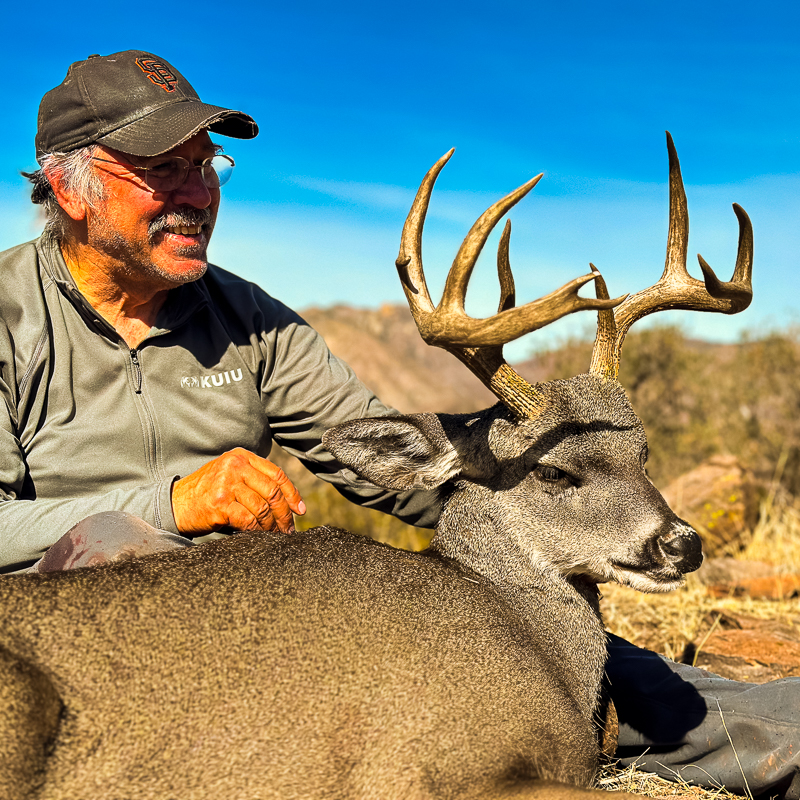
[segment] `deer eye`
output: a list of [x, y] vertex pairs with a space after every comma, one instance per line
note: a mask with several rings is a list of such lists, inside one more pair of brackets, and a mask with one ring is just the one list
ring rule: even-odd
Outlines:
[[538, 464], [534, 471], [539, 478], [544, 481], [550, 483], [554, 483], [568, 479], [568, 475], [562, 470], [548, 465]]

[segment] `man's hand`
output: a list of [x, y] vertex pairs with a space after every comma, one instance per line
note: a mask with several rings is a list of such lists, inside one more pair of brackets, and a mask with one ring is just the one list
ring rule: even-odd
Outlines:
[[271, 462], [241, 448], [236, 448], [209, 462], [193, 473], [175, 482], [172, 491], [172, 508], [178, 531], [183, 534], [205, 534], [227, 526], [236, 530], [278, 530], [288, 533], [294, 531], [292, 512], [302, 515], [307, 510], [297, 490], [282, 470]]

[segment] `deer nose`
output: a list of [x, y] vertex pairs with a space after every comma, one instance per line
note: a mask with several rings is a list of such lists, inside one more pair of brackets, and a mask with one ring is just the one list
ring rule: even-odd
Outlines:
[[683, 574], [697, 570], [703, 562], [702, 544], [700, 538], [694, 529], [684, 523], [673, 525], [671, 530], [658, 538], [658, 545], [664, 556], [670, 561], [672, 566]]

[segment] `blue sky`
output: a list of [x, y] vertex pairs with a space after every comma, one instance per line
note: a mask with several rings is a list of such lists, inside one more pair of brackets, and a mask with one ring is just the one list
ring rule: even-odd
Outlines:
[[[511, 254], [520, 303], [542, 295], [597, 264], [615, 295], [636, 290], [656, 281], [663, 267], [667, 219], [665, 130], [672, 131], [681, 159], [691, 218], [690, 271], [700, 275], [693, 253], [700, 252], [725, 280], [732, 273], [738, 232], [731, 202], [739, 202], [753, 218], [756, 251], [753, 305], [738, 317], [681, 313], [676, 316], [692, 334], [719, 341], [799, 321], [798, 275], [800, 244], [799, 6], [792, 2], [560, 2], [519, 2], [245, 3], [195, 3], [177, 13], [175, 9], [65, 11], [65, 5], [46, 2], [5, 11], [5, 40], [6, 139], [0, 170], [0, 248], [35, 237], [39, 223], [18, 170], [32, 168], [37, 105], [42, 94], [61, 81], [71, 61], [130, 48], [150, 50], [170, 61], [189, 78], [204, 100], [246, 111], [257, 119], [262, 132], [254, 142], [223, 140], [238, 166], [225, 194], [211, 255], [216, 263], [244, 275], [296, 308], [344, 302], [371, 308], [403, 299], [394, 268], [400, 230], [420, 179], [440, 154], [457, 147], [435, 190], [423, 248], [431, 291], [437, 291], [461, 239], [486, 206], [540, 171], [546, 177], [510, 215], [514, 225]], [[478, 316], [491, 312], [496, 302], [492, 247], [481, 260], [470, 290], [468, 309]], [[591, 314], [573, 316], [515, 347], [512, 357], [533, 345], [592, 328]]]

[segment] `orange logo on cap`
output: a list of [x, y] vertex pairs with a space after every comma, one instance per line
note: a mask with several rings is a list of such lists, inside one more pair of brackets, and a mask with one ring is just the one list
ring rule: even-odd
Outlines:
[[152, 58], [136, 58], [136, 65], [146, 74], [150, 81], [159, 86], [168, 92], [174, 91], [178, 79], [171, 70], [171, 69], [162, 63]]

